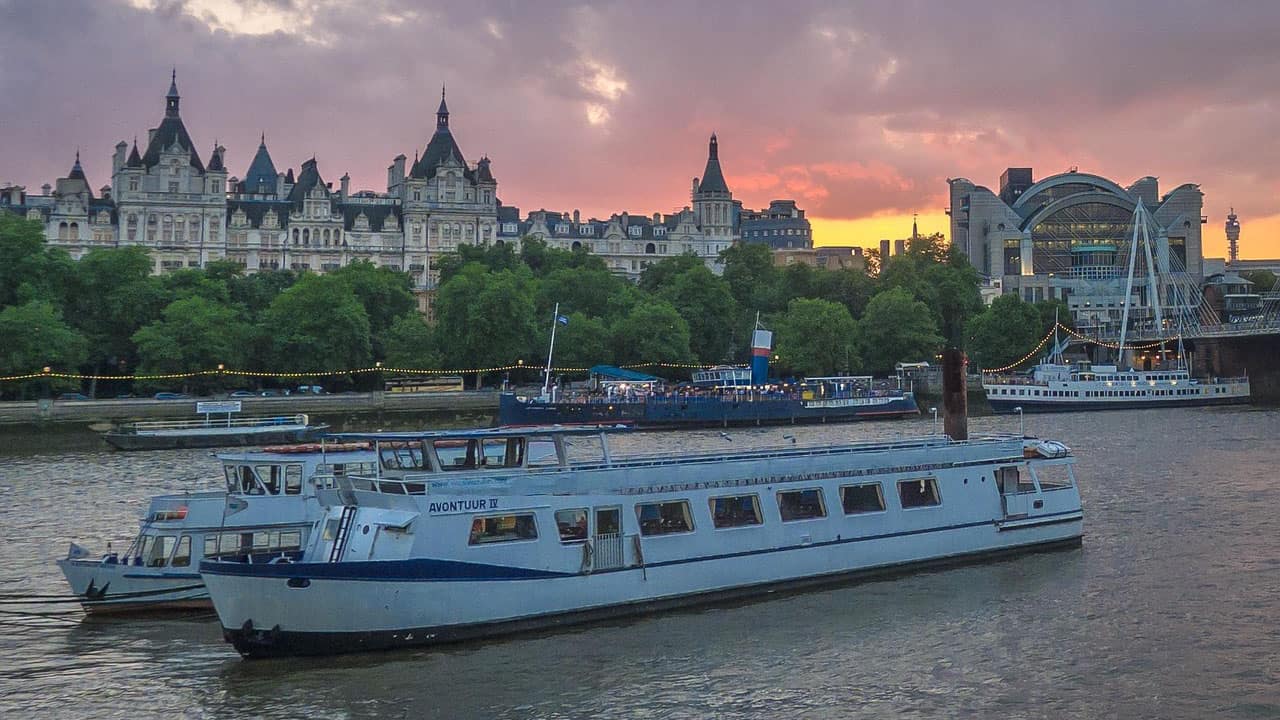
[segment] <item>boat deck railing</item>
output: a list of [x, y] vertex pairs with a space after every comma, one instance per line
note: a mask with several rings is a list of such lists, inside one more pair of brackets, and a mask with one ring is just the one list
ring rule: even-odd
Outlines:
[[[544, 467], [510, 468], [442, 473], [422, 472], [393, 477], [350, 474], [342, 476], [316, 476], [317, 489], [362, 490], [388, 494], [417, 495], [429, 494], [435, 484], [440, 490], [455, 491], [479, 488], [478, 481], [490, 480], [482, 486], [488, 487], [497, 482], [510, 483], [513, 474], [532, 477], [547, 476], [554, 473], [648, 468], [696, 464], [831, 456], [857, 453], [938, 448], [958, 445], [967, 447], [1019, 443], [1017, 450], [1010, 455], [1021, 457], [1023, 437], [1016, 434], [992, 433], [957, 442], [944, 435], [937, 435], [893, 441], [867, 441], [831, 447], [770, 448], [752, 452], [724, 453], [699, 453], [676, 456], [664, 455], [644, 455], [592, 462], [572, 462], [567, 465], [549, 465]], [[966, 460], [958, 460], [958, 464], [967, 464]], [[438, 487], [444, 483], [451, 487]]]
[[212, 419], [141, 421], [122, 424], [115, 429], [119, 432], [130, 432], [162, 430], [243, 428], [300, 425], [306, 426], [307, 420], [305, 415], [241, 418], [228, 418]]

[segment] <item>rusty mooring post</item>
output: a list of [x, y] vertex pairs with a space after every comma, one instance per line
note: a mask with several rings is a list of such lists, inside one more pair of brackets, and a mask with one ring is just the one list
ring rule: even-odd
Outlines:
[[944, 428], [947, 435], [954, 441], [968, 440], [967, 415], [967, 359], [962, 351], [955, 347], [948, 347], [943, 350], [942, 376], [943, 394]]

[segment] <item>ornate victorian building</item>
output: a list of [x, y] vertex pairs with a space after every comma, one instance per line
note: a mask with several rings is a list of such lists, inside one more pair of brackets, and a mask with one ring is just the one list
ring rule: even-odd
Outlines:
[[268, 150], [265, 134], [242, 178], [228, 177], [222, 146], [214, 146], [203, 161], [181, 115], [175, 72], [159, 125], [148, 132], [145, 150], [121, 141], [112, 157], [112, 181], [95, 195], [78, 159], [67, 176], [35, 196], [20, 186], [0, 187], [0, 208], [43, 222], [49, 242], [79, 258], [94, 248], [139, 245], [149, 248], [158, 273], [224, 259], [240, 263], [249, 271], [284, 268], [325, 272], [359, 259], [409, 273], [419, 289], [428, 290], [436, 284], [435, 259], [463, 244], [517, 243], [532, 235], [564, 249], [583, 247], [602, 257], [619, 274], [637, 278], [646, 263], [665, 256], [694, 252], [717, 271], [716, 256], [737, 239], [741, 204], [733, 199], [720, 168], [717, 139], [713, 134], [702, 179], [693, 181], [692, 206], [670, 215], [613, 214], [607, 221], [539, 210], [522, 219], [517, 208], [502, 205], [488, 157], [469, 164], [453, 135], [443, 89], [433, 134], [411, 165], [402, 153], [389, 165], [386, 192], [351, 191], [348, 175], [340, 177], [337, 190], [324, 179], [315, 157], [281, 173]]

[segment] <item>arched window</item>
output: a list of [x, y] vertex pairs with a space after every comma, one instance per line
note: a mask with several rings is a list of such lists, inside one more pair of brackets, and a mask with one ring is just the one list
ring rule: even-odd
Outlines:
[[153, 243], [156, 241], [157, 227], [158, 222], [156, 214], [150, 214], [147, 221], [148, 225], [147, 230], [147, 241]]
[[80, 238], [79, 232], [79, 228], [78, 223], [72, 222], [69, 226], [69, 233], [70, 239], [77, 240]]
[[310, 230], [304, 228], [302, 232], [302, 244], [305, 246], [309, 246], [310, 236]]
[[324, 246], [329, 246], [331, 238], [330, 229], [324, 229], [322, 234]]
[[334, 245], [340, 244], [341, 238], [341, 230], [336, 228], [333, 232]]
[[578, 241], [574, 241], [571, 246], [571, 250], [577, 251], [578, 250], [582, 247], [580, 242]]
[[292, 231], [292, 237], [293, 243], [296, 247], [299, 243], [299, 236], [300, 238], [299, 230], [295, 227]]
[[656, 248], [655, 244], [651, 242], [645, 246], [645, 254], [656, 254]]
[[60, 222], [58, 230], [58, 238], [64, 240], [69, 239], [69, 225], [65, 222]]

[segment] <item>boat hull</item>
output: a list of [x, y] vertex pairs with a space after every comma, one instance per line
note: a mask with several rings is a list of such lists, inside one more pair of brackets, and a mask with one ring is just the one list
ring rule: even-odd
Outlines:
[[303, 443], [317, 441], [327, 430], [329, 426], [309, 426], [303, 427], [262, 429], [257, 431], [227, 432], [170, 432], [161, 434], [110, 432], [104, 434], [104, 440], [115, 449], [127, 451], [169, 449], [227, 447], [278, 444]]
[[1103, 400], [1079, 400], [1065, 399], [1057, 400], [1033, 398], [1010, 398], [1004, 399], [988, 398], [992, 411], [997, 414], [1010, 414], [1016, 412], [1015, 408], [1021, 407], [1024, 413], [1072, 412], [1108, 410], [1129, 410], [1133, 409], [1247, 404], [1251, 401], [1248, 395], [1235, 396], [1137, 399], [1118, 398]]
[[176, 572], [170, 568], [152, 568], [86, 559], [63, 559], [56, 561], [73, 591], [83, 598], [80, 603], [85, 612], [93, 615], [106, 614], [206, 611], [212, 608], [207, 589], [194, 567], [190, 571]]
[[[435, 644], [541, 629], [761, 595], [769, 592], [856, 580], [941, 566], [977, 562], [1000, 556], [1075, 546], [1082, 541], [1082, 513], [1076, 508], [1003, 526], [994, 520], [953, 527], [861, 538], [849, 538], [772, 550], [652, 564], [584, 574], [533, 574], [526, 578], [483, 579], [434, 577], [376, 579], [378, 562], [229, 567], [202, 565], [202, 572], [211, 589], [226, 638], [246, 658], [338, 653]], [[366, 574], [364, 578], [321, 577], [324, 572]], [[305, 620], [289, 610], [302, 601], [308, 606]]]
[[919, 409], [912, 394], [908, 392], [902, 396], [808, 401], [790, 398], [723, 400], [711, 398], [688, 398], [650, 399], [622, 402], [555, 402], [522, 401], [510, 394], [501, 395], [498, 422], [502, 426], [601, 424], [629, 424], [644, 428], [717, 427], [839, 422], [880, 419], [894, 419], [919, 414]]

